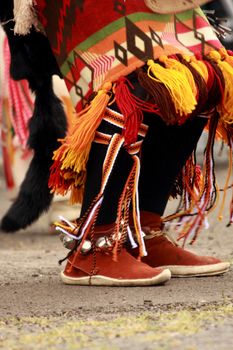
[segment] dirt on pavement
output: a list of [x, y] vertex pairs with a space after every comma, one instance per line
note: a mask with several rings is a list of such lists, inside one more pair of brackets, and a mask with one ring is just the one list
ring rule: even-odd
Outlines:
[[[63, 285], [58, 274], [63, 267], [58, 265], [58, 260], [66, 255], [67, 251], [62, 247], [58, 237], [49, 231], [48, 221], [46, 216], [26, 230], [12, 235], [0, 233], [0, 264], [1, 268], [0, 281], [0, 349], [8, 350], [87, 349], [136, 349], [203, 350], [233, 350], [233, 270], [222, 276], [205, 278], [173, 279], [164, 286], [137, 288], [85, 287], [69, 286]], [[233, 262], [233, 228], [226, 228], [228, 213], [226, 208], [224, 221], [218, 222], [215, 212], [210, 219], [210, 229], [202, 232], [195, 246], [188, 248], [201, 254], [212, 255]], [[1, 217], [10, 204], [2, 180], [0, 192], [1, 207], [0, 211]], [[224, 166], [219, 165], [218, 177], [223, 180]]]

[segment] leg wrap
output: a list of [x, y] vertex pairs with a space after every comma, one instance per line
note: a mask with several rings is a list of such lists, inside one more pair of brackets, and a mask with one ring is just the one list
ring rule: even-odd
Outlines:
[[[124, 148], [132, 159], [132, 166], [119, 197], [115, 223], [115, 226], [109, 239], [111, 241], [113, 249], [113, 255], [116, 257], [118, 251], [129, 235], [129, 240], [133, 240], [129, 226], [129, 208], [132, 203], [133, 220], [137, 239], [140, 249], [140, 256], [145, 256], [146, 254], [140, 222], [138, 187], [140, 171], [140, 152], [142, 143], [147, 131], [148, 127], [142, 123], [139, 128], [138, 133], [138, 140], [127, 147], [125, 145], [125, 139], [122, 133], [117, 133], [109, 134], [98, 131], [95, 134], [94, 143], [105, 145], [107, 148], [106, 154], [102, 166], [102, 175], [100, 188], [98, 193], [85, 213], [77, 223], [70, 225], [65, 222], [57, 224], [57, 229], [65, 233], [72, 234], [72, 237], [80, 243], [77, 250], [78, 253], [82, 248], [82, 245], [86, 238], [94, 235], [94, 228], [100, 210], [103, 203], [107, 186], [112, 173], [118, 170], [115, 166], [121, 150]], [[122, 115], [107, 108], [103, 121], [112, 125], [116, 126], [121, 130], [124, 126], [124, 119]]]

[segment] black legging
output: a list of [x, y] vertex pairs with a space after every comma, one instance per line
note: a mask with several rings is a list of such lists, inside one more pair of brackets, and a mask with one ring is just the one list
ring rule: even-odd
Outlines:
[[[167, 126], [158, 115], [144, 114], [144, 121], [149, 127], [147, 134], [143, 142], [141, 157], [141, 169], [139, 185], [139, 189], [140, 209], [163, 215], [164, 211], [175, 180], [191, 154], [195, 148], [198, 141], [207, 122], [205, 118], [196, 117], [189, 120], [181, 126]], [[132, 160], [129, 154], [123, 148], [119, 155], [108, 183], [101, 209], [98, 216], [97, 224], [109, 224], [115, 221], [116, 217], [118, 201], [128, 175], [132, 165]], [[98, 193], [101, 185], [102, 167], [107, 147], [103, 145], [93, 143], [87, 167], [87, 177], [81, 214], [82, 215], [86, 212], [91, 202]], [[122, 131], [118, 128], [103, 121], [98, 130], [111, 134]], [[142, 98], [145, 97], [145, 92], [137, 82], [135, 75], [131, 75], [130, 78], [136, 88], [133, 93]], [[117, 110], [116, 104], [110, 108]]]
[[[205, 119], [197, 117], [180, 126], [168, 126], [157, 116], [149, 115], [152, 121], [142, 146], [141, 165], [141, 169], [139, 187], [140, 209], [156, 213], [160, 215], [163, 214], [175, 180], [180, 171], [195, 148], [206, 123]], [[98, 224], [108, 224], [115, 221], [118, 201], [128, 175], [132, 165], [132, 160], [128, 153], [122, 149], [116, 163], [108, 184], [106, 188], [104, 200], [97, 221]], [[101, 183], [102, 167], [107, 147], [100, 144], [93, 144], [90, 155], [87, 167], [87, 177], [84, 198], [81, 215], [85, 213], [94, 197], [99, 191]], [[109, 126], [101, 127], [101, 131], [110, 133]]]
[[139, 187], [140, 209], [153, 212], [163, 216], [164, 211], [176, 178], [179, 174], [188, 159], [195, 148], [205, 126], [207, 121], [206, 118], [196, 117], [180, 126], [167, 126], [160, 118], [154, 118], [150, 126], [142, 147], [141, 169]]

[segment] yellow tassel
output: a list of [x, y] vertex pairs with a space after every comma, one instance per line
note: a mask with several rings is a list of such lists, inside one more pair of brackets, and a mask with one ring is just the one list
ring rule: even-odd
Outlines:
[[233, 56], [230, 56], [227, 52], [225, 48], [221, 48], [220, 50], [219, 48], [219, 52], [221, 55], [222, 60], [226, 61], [228, 63], [233, 67]]
[[[192, 86], [191, 86], [186, 74], [187, 73], [183, 68], [182, 72], [178, 70], [174, 69], [175, 64], [172, 68], [165, 68], [151, 60], [148, 60], [148, 76], [155, 81], [159, 83], [163, 83], [167, 89], [172, 98], [175, 107], [176, 113], [182, 116], [190, 114], [194, 110], [197, 103], [195, 96], [192, 90]], [[172, 66], [173, 63], [166, 60], [167, 64]]]
[[217, 109], [220, 115], [221, 120], [226, 123], [228, 124], [232, 124], [233, 122], [233, 67], [225, 60], [223, 61], [220, 53], [216, 51], [212, 51], [209, 53], [209, 57], [215, 61], [221, 70], [223, 74], [225, 85], [223, 100], [223, 102], [219, 105]]
[[206, 83], [207, 83], [209, 77], [208, 70], [204, 62], [200, 60], [197, 60], [195, 56], [187, 56], [189, 57], [188, 61], [186, 55], [184, 58], [189, 62], [192, 67], [202, 76]]
[[195, 97], [197, 94], [197, 90], [195, 82], [192, 74], [190, 70], [183, 64], [177, 60], [176, 59], [168, 58], [167, 56], [163, 55], [161, 55], [159, 59], [159, 61], [165, 64], [166, 68], [172, 69], [177, 71], [184, 75], [189, 83], [191, 88], [194, 95]]
[[[89, 154], [92, 142], [95, 136], [96, 129], [97, 129], [102, 119], [105, 110], [107, 106], [110, 99], [109, 93], [113, 84], [107, 82], [97, 94], [88, 107], [78, 114], [77, 113], [77, 118], [73, 124], [69, 133], [63, 142], [63, 146], [66, 148], [61, 159], [62, 163], [61, 170], [68, 169], [73, 169], [74, 172], [79, 173], [86, 170], [86, 163], [88, 159]], [[54, 159], [56, 159], [59, 152], [59, 148], [54, 154]]]

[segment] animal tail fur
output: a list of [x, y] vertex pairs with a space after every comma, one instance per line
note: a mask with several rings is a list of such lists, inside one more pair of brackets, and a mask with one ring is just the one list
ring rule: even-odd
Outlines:
[[20, 188], [17, 198], [2, 219], [1, 224], [1, 230], [8, 232], [13, 232], [25, 228], [39, 218], [41, 214], [49, 208], [53, 197], [48, 187], [49, 170], [52, 163], [52, 158], [53, 152], [58, 146], [58, 138], [64, 137], [66, 130], [66, 118], [63, 107], [60, 100], [56, 97], [53, 91], [51, 78], [47, 78], [40, 86], [35, 89], [36, 96], [34, 112], [29, 124], [29, 128], [30, 134], [28, 142], [29, 147], [34, 150], [34, 154], [24, 180]]

